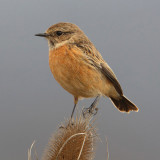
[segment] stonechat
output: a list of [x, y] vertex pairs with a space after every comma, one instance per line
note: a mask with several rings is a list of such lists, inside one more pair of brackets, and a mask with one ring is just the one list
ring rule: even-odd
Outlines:
[[74, 24], [70, 23], [60, 23], [53, 25], [47, 29], [45, 33], [36, 34], [35, 36], [45, 37], [48, 41], [49, 51], [49, 65], [52, 73], [54, 77], [62, 87], [74, 96], [74, 106], [71, 117], [72, 117], [77, 103], [80, 98], [100, 97], [101, 95], [109, 97], [115, 106], [122, 112], [138, 111], [138, 109], [135, 104], [134, 104], [124, 96], [122, 89], [117, 79], [117, 78], [112, 70], [102, 57], [98, 50], [97, 50], [93, 44], [79, 27]]

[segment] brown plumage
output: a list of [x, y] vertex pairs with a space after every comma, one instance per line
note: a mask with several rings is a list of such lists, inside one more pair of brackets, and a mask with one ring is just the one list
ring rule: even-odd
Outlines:
[[74, 96], [74, 102], [76, 107], [79, 98], [86, 98], [95, 97], [101, 95], [109, 97], [114, 104], [119, 110], [123, 112], [138, 111], [138, 108], [123, 95], [122, 89], [115, 75], [109, 66], [104, 60], [101, 55], [92, 43], [79, 27], [74, 24], [68, 23], [58, 23], [48, 28], [46, 32], [42, 34], [38, 34], [35, 36], [41, 36], [47, 38], [49, 47], [49, 65], [52, 73], [54, 77], [62, 87]]

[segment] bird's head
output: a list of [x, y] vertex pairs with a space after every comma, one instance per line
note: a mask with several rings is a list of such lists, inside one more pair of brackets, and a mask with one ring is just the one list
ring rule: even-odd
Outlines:
[[36, 36], [45, 37], [48, 41], [49, 47], [50, 49], [54, 49], [59, 47], [63, 45], [63, 44], [70, 43], [74, 43], [74, 40], [78, 39], [79, 35], [81, 37], [85, 37], [84, 33], [81, 31], [79, 27], [74, 24], [70, 23], [59, 23], [54, 25], [53, 25], [47, 29], [45, 33], [41, 33], [34, 35]]

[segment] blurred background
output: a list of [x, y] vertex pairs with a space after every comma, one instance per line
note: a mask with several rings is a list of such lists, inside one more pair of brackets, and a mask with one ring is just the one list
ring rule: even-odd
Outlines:
[[[96, 123], [98, 128], [98, 133], [102, 141], [98, 143], [96, 155], [95, 159], [106, 160], [106, 146], [105, 137], [108, 137], [109, 152], [111, 160], [147, 160], [151, 159], [158, 160], [160, 156], [160, 105], [159, 107], [160, 84], [160, 0], [104, 0], [83, 0], [79, 1], [71, 0], [47, 0], [29, 0], [25, 1], [19, 0], [0, 0], [0, 159], [10, 159], [14, 160], [27, 159], [27, 151], [34, 139], [36, 142], [36, 149], [40, 158], [51, 134], [57, 129], [60, 122], [64, 121], [64, 117], [69, 119], [73, 106], [73, 97], [68, 93], [62, 89], [54, 79], [50, 71], [48, 63], [48, 47], [47, 42], [44, 38], [35, 37], [34, 34], [44, 32], [50, 25], [60, 22], [71, 22], [77, 24], [87, 35], [97, 48], [116, 74], [126, 96], [136, 104], [140, 109], [138, 113], [123, 114], [118, 111], [107, 98], [101, 98], [99, 105], [98, 119]], [[83, 106], [88, 107], [94, 99], [88, 99], [78, 102], [79, 108]]]

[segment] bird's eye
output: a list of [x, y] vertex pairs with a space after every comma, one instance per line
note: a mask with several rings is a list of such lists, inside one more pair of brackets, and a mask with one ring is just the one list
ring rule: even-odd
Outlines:
[[62, 35], [62, 32], [61, 31], [57, 31], [56, 33], [58, 36]]

